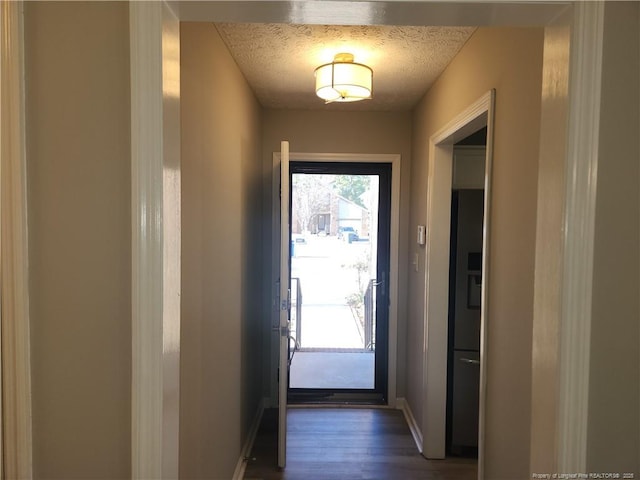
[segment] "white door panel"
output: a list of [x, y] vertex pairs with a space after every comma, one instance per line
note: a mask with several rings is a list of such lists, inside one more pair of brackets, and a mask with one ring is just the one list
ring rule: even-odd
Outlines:
[[279, 323], [280, 331], [279, 351], [278, 404], [279, 411], [278, 432], [278, 466], [283, 469], [286, 464], [286, 444], [287, 424], [286, 420], [287, 410], [288, 370], [289, 349], [288, 349], [290, 322], [290, 227], [289, 200], [289, 145], [288, 141], [281, 141], [280, 184], [280, 271], [280, 319]]

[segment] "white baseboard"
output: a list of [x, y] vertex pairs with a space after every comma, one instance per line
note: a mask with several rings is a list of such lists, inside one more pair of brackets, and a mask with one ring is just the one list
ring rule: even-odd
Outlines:
[[404, 415], [419, 452], [422, 453], [423, 440], [423, 436], [420, 428], [417, 423], [409, 405], [405, 398], [396, 398], [396, 408], [402, 411]]
[[250, 428], [249, 433], [240, 454], [232, 479], [235, 480], [243, 480], [247, 464], [248, 458], [250, 454], [260, 425], [265, 408], [265, 406], [269, 404], [269, 397], [260, 400], [256, 413]]

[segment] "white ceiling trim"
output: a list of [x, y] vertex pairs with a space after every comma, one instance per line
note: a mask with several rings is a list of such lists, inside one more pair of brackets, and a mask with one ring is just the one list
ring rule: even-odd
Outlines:
[[419, 0], [408, 2], [401, 0], [373, 1], [313, 0], [290, 0], [286, 1], [256, 0], [198, 1], [168, 0], [171, 7], [181, 21], [277, 23], [336, 25], [371, 25], [496, 26], [544, 26], [549, 24], [574, 2], [563, 0], [506, 0], [490, 1], [466, 0], [448, 1]]

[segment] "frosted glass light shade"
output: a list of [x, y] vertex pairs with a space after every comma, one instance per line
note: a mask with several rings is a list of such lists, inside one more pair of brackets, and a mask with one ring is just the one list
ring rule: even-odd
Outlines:
[[316, 94], [328, 103], [333, 102], [348, 102], [369, 99], [372, 97], [372, 69], [365, 65], [353, 62], [353, 55], [349, 54], [340, 54], [335, 56], [334, 61], [328, 64], [322, 65], [315, 70], [315, 80]]

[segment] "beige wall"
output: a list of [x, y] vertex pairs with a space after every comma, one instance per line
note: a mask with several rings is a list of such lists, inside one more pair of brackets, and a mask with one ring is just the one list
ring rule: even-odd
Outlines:
[[[531, 356], [539, 130], [543, 35], [543, 29], [480, 28], [471, 38], [426, 95], [414, 112], [413, 155], [411, 174], [411, 228], [425, 223], [428, 152], [429, 138], [457, 114], [492, 88], [496, 88], [496, 97], [491, 218], [489, 309], [487, 321], [488, 340], [487, 353], [487, 401], [485, 435], [485, 477], [490, 480], [528, 478], [529, 458], [531, 394]], [[424, 299], [424, 250], [411, 245], [412, 251], [420, 254], [420, 272], [409, 273], [409, 315], [408, 332], [407, 395], [411, 409], [421, 425], [422, 366]]]
[[128, 9], [125, 3], [27, 3], [25, 7], [27, 149], [33, 400], [33, 452], [34, 478], [101, 478], [118, 479], [130, 477], [131, 393], [131, 294], [130, 135]]
[[606, 2], [605, 7], [602, 91], [595, 229], [592, 316], [587, 467], [590, 472], [633, 472], [637, 477], [640, 473], [638, 453], [640, 448], [639, 387], [639, 370], [640, 360], [638, 339], [640, 331], [638, 296], [640, 281], [638, 272], [640, 236], [639, 211], [640, 172], [638, 163], [640, 156], [638, 143], [640, 98], [638, 86], [640, 82], [638, 41], [639, 29], [638, 2]]
[[260, 307], [262, 271], [260, 257], [261, 234], [260, 227], [261, 164], [260, 149], [260, 107], [212, 24], [208, 23], [181, 23], [182, 205], [182, 282], [180, 468], [181, 478], [231, 478], [250, 424], [262, 393], [261, 348], [260, 325], [266, 318]]
[[[312, 153], [346, 153], [401, 154], [399, 267], [397, 395], [404, 396], [405, 349], [406, 327], [406, 293], [409, 196], [411, 144], [411, 112], [350, 112], [334, 110], [329, 106], [326, 110], [308, 111], [286, 110], [265, 110], [263, 120], [263, 152], [264, 180], [267, 187], [264, 191], [264, 218], [269, 219], [265, 227], [263, 256], [265, 260], [264, 268], [272, 270], [272, 282], [277, 276], [277, 265], [272, 265], [271, 227], [271, 193], [273, 152], [280, 151], [280, 140], [289, 140], [291, 152]], [[275, 368], [265, 363], [265, 394], [275, 391]], [[277, 337], [266, 341], [265, 348], [270, 349], [272, 362], [277, 361]], [[270, 305], [268, 297], [264, 304]]]

